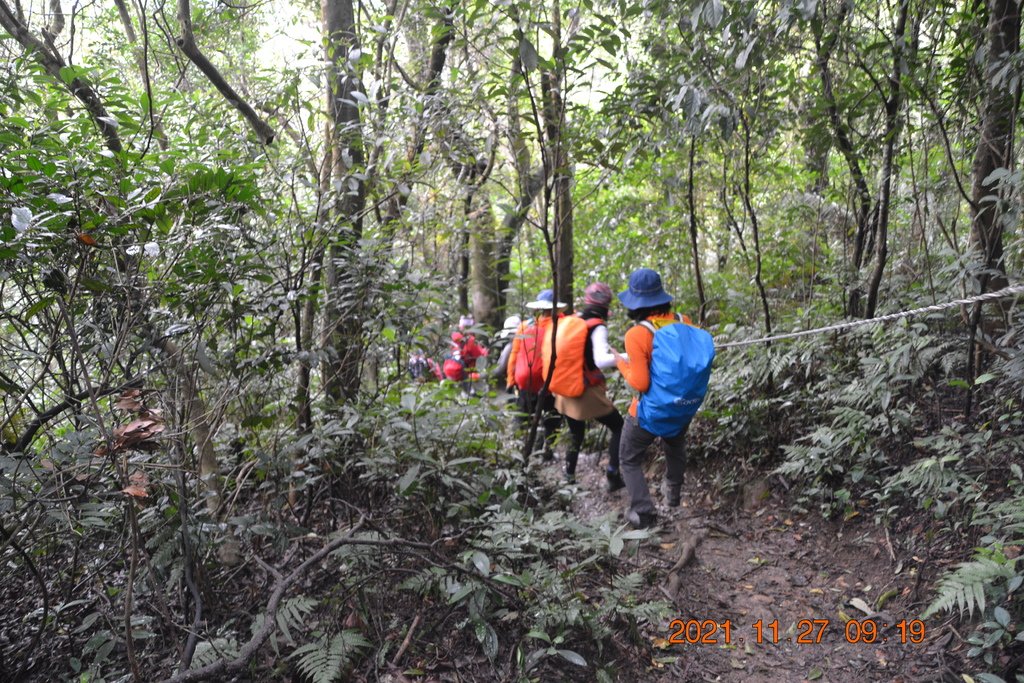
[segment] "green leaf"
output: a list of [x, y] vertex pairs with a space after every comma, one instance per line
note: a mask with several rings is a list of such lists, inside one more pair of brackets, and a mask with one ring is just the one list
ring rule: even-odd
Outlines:
[[578, 666], [584, 667], [588, 666], [586, 660], [580, 655], [573, 651], [560, 649], [556, 651], [562, 658], [569, 662]]
[[609, 540], [609, 551], [612, 556], [617, 557], [620, 555], [624, 547], [624, 542], [622, 537], [618, 535], [613, 535]]
[[490, 561], [487, 555], [480, 551], [473, 552], [472, 560], [479, 572], [484, 576], [489, 576], [490, 572]]
[[1001, 627], [1005, 629], [1008, 627], [1011, 620], [1011, 616], [1007, 610], [1000, 606], [996, 606], [993, 612], [993, 616], [995, 620]]
[[476, 635], [482, 646], [484, 654], [488, 659], [493, 661], [498, 654], [499, 646], [499, 641], [497, 633], [491, 625], [484, 622], [476, 623]]
[[983, 384], [995, 379], [995, 375], [991, 373], [985, 373], [978, 377], [977, 377], [974, 383], [977, 385]]
[[414, 485], [420, 472], [421, 466], [417, 464], [409, 468], [401, 478], [398, 483], [398, 492], [403, 495], [407, 494]]
[[500, 574], [493, 576], [493, 580], [510, 585], [522, 588], [525, 586], [524, 582], [518, 576], [505, 574]]
[[527, 38], [523, 37], [520, 41], [519, 46], [519, 51], [520, 59], [525, 70], [530, 71], [536, 70], [539, 63], [539, 56], [533, 44]]
[[704, 20], [709, 24], [711, 28], [717, 28], [721, 22], [724, 14], [724, 9], [721, 0], [707, 0], [704, 7], [703, 16]]

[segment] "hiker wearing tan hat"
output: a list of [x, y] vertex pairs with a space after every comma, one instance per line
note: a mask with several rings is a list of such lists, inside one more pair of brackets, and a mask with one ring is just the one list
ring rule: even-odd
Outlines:
[[[520, 323], [512, 342], [512, 348], [509, 356], [506, 380], [507, 387], [518, 391], [517, 405], [520, 412], [519, 420], [521, 425], [534, 413], [539, 402], [543, 418], [544, 440], [543, 460], [548, 461], [553, 460], [553, 442], [562, 421], [561, 415], [555, 410], [553, 394], [542, 390], [545, 380], [541, 355], [540, 341], [551, 325], [555, 311], [566, 307], [566, 303], [556, 302], [552, 289], [545, 289], [539, 293], [536, 300], [527, 303], [526, 307], [536, 312], [536, 321], [532, 325], [526, 322]], [[564, 318], [564, 314], [558, 312], [559, 319]]]

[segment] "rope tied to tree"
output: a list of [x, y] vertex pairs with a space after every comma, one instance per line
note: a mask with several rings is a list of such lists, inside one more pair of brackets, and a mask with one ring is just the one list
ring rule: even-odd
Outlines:
[[849, 321], [828, 326], [806, 330], [768, 336], [760, 338], [716, 344], [716, 350], [741, 347], [764, 343], [845, 330], [861, 326], [891, 321], [895, 320], [972, 304], [981, 303], [1009, 298], [1024, 293], [1024, 284], [1019, 284], [1006, 287], [999, 290], [978, 295], [972, 297], [884, 315], [868, 319]]

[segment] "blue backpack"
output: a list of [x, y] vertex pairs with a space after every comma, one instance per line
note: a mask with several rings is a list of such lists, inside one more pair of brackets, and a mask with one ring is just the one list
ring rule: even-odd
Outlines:
[[678, 435], [689, 423], [698, 410], [705, 396], [715, 355], [713, 339], [708, 332], [685, 323], [671, 323], [658, 328], [646, 320], [642, 325], [654, 334], [650, 373], [649, 390], [641, 395], [638, 406], [637, 415], [640, 427], [657, 436], [670, 437]]

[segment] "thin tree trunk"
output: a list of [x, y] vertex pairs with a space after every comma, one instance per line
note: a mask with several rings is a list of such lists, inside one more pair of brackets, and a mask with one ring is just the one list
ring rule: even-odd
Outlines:
[[354, 266], [352, 252], [362, 235], [362, 223], [365, 204], [365, 185], [362, 174], [365, 164], [360, 114], [353, 92], [360, 92], [360, 80], [349, 55], [359, 46], [352, 0], [323, 0], [322, 8], [327, 58], [330, 73], [327, 106], [331, 124], [332, 170], [333, 187], [336, 193], [332, 220], [330, 245], [325, 265], [325, 341], [330, 357], [324, 364], [324, 384], [327, 395], [335, 401], [350, 400], [357, 394], [361, 383], [362, 351], [363, 291], [365, 286]]
[[876, 227], [872, 232], [876, 235], [876, 247], [874, 268], [868, 286], [868, 295], [865, 316], [869, 318], [875, 315], [881, 281], [888, 258], [888, 230], [891, 207], [892, 184], [899, 172], [894, 162], [896, 145], [900, 135], [902, 118], [900, 114], [903, 93], [902, 84], [903, 75], [909, 68], [908, 63], [912, 63], [917, 41], [917, 22], [913, 28], [909, 48], [907, 44], [907, 24], [910, 0], [902, 0], [893, 38], [893, 68], [889, 78], [889, 92], [885, 104], [885, 143], [881, 173], [881, 183], [875, 215]]
[[143, 15], [141, 26], [144, 39], [141, 47], [125, 0], [114, 0], [128, 41], [132, 47], [133, 54], [148, 97], [152, 132], [162, 150], [167, 150], [168, 142], [162, 123], [162, 117], [155, 113], [151, 84], [151, 77], [148, 60], [148, 51], [149, 37], [145, 25], [145, 19]]
[[198, 381], [196, 363], [186, 360], [183, 350], [170, 338], [164, 337], [157, 342], [157, 347], [168, 357], [182, 383], [182, 401], [185, 411], [184, 423], [189, 432], [197, 452], [198, 475], [206, 492], [204, 497], [210, 516], [215, 517], [221, 502], [220, 468], [213, 443], [214, 428], [212, 414], [202, 398]]
[[407, 150], [406, 161], [408, 171], [395, 180], [394, 187], [382, 221], [385, 231], [393, 233], [412, 193], [404, 191], [397, 191], [399, 187], [408, 185], [411, 173], [424, 150], [432, 114], [438, 109], [438, 93], [440, 89], [442, 75], [447, 59], [448, 50], [454, 35], [454, 9], [450, 4], [441, 8], [443, 15], [432, 32], [433, 39], [427, 71], [426, 85], [416, 88], [422, 92], [424, 104], [419, 120], [412, 130], [412, 139]]
[[556, 298], [573, 306], [573, 220], [572, 187], [573, 177], [570, 158], [564, 138], [565, 110], [560, 91], [561, 74], [555, 72], [546, 72], [543, 78], [544, 119], [552, 164], [553, 208], [553, 238], [557, 287]]
[[696, 136], [691, 136], [689, 156], [688, 175], [689, 232], [692, 258], [699, 303], [698, 319], [701, 326], [706, 324], [707, 303], [704, 288], [700, 264], [700, 259], [698, 243], [698, 227], [696, 213], [694, 169], [695, 164]]
[[[839, 33], [852, 5], [842, 1], [833, 31], [827, 38], [824, 34], [826, 18], [823, 13], [824, 3], [818, 5], [819, 12], [817, 25], [822, 27], [815, 31], [816, 60], [827, 110], [835, 141], [847, 164], [854, 184], [855, 202], [855, 212], [857, 227], [854, 244], [853, 277], [859, 280], [871, 223], [871, 196], [862, 167], [862, 162], [854, 147], [849, 134], [842, 120], [834, 92], [830, 61], [839, 38]], [[854, 284], [848, 295], [847, 314], [853, 316], [860, 315], [862, 293], [858, 284]]]
[[765, 333], [769, 336], [772, 332], [772, 320], [767, 296], [762, 277], [762, 254], [760, 245], [759, 224], [757, 214], [751, 199], [752, 195], [750, 175], [751, 165], [751, 152], [749, 123], [745, 112], [741, 112], [740, 118], [744, 133], [744, 154], [743, 203], [751, 222], [751, 229], [754, 247], [755, 269], [754, 278], [759, 294], [765, 320]]

